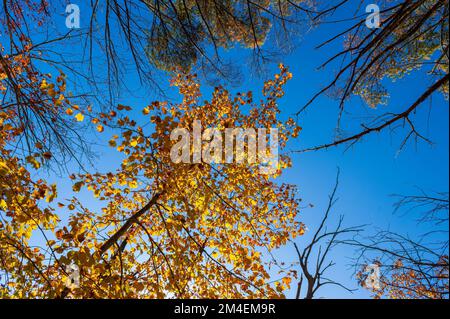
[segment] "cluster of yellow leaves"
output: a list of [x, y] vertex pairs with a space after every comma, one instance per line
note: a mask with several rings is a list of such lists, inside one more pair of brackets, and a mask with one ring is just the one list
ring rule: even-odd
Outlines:
[[[263, 260], [267, 253], [287, 243], [290, 238], [302, 234], [304, 227], [298, 220], [298, 205], [295, 186], [275, 183], [274, 178], [290, 165], [289, 157], [282, 157], [278, 172], [274, 176], [260, 175], [257, 164], [174, 164], [170, 158], [170, 150], [173, 143], [169, 137], [172, 129], [181, 127], [190, 129], [194, 120], [200, 120], [208, 127], [279, 128], [281, 148], [300, 130], [292, 119], [282, 123], [277, 117], [279, 111], [277, 101], [283, 94], [282, 87], [292, 75], [281, 65], [280, 73], [264, 87], [264, 99], [258, 104], [254, 103], [252, 93], [232, 95], [222, 87], [215, 88], [210, 101], [200, 103], [200, 87], [194, 75], [179, 75], [172, 81], [184, 98], [178, 103], [154, 102], [143, 109], [143, 114], [154, 126], [148, 132], [128, 116], [118, 117], [115, 111], [93, 115], [82, 111], [62, 96], [65, 85], [63, 74], [53, 85], [48, 78], [39, 81], [39, 90], [51, 98], [53, 110], [81, 121], [89, 114], [92, 123], [100, 133], [109, 125], [117, 131], [108, 143], [125, 156], [120, 167], [116, 172], [70, 175], [75, 193], [87, 188], [104, 206], [99, 210], [93, 212], [74, 197], [66, 203], [57, 203], [58, 211], [70, 215], [67, 223], [60, 223], [52, 205], [57, 197], [56, 186], [32, 178], [26, 167], [26, 161], [37, 170], [41, 165], [40, 156], [31, 155], [23, 160], [13, 156], [7, 145], [22, 134], [13, 124], [14, 112], [0, 114], [1, 135], [0, 144], [0, 190], [0, 257], [4, 262], [0, 269], [11, 278], [1, 291], [1, 295], [10, 297], [67, 296], [68, 290], [64, 283], [68, 277], [67, 266], [73, 263], [80, 268], [80, 286], [69, 289], [69, 296], [89, 298], [159, 298], [171, 296], [182, 298], [201, 298], [281, 297], [290, 284], [288, 277], [273, 285]], [[102, 251], [103, 244], [117, 232], [137, 211], [145, 209], [108, 250]], [[33, 247], [32, 240], [33, 234], [40, 234], [44, 241], [44, 247]], [[44, 154], [45, 144], [36, 144], [37, 154]], [[131, 111], [130, 106], [118, 105], [117, 111]], [[150, 205], [151, 198], [157, 194], [159, 199]]]
[[[288, 139], [299, 130], [293, 121], [282, 122], [277, 119], [278, 107], [277, 101], [283, 94], [282, 87], [292, 75], [281, 65], [281, 72], [264, 89], [265, 100], [256, 105], [250, 92], [233, 96], [222, 87], [216, 87], [210, 101], [200, 103], [200, 86], [193, 75], [179, 75], [172, 82], [184, 97], [180, 103], [153, 102], [141, 111], [154, 124], [154, 129], [147, 132], [128, 116], [117, 118], [115, 126], [123, 128], [121, 135], [114, 135], [109, 144], [126, 156], [117, 172], [75, 175], [74, 190], [79, 192], [84, 186], [105, 203], [102, 214], [97, 214], [91, 222], [91, 232], [97, 239], [91, 238], [82, 242], [98, 248], [104, 238], [112, 237], [131, 215], [146, 206], [154, 194], [159, 194], [158, 200], [106, 253], [110, 275], [94, 272], [90, 266], [82, 268], [98, 274], [96, 284], [104, 290], [87, 285], [99, 297], [159, 297], [176, 296], [182, 298], [282, 297], [289, 284], [287, 276], [280, 284], [272, 285], [263, 259], [266, 253], [286, 244], [289, 239], [302, 233], [303, 225], [297, 219], [298, 207], [295, 186], [275, 183], [272, 177], [259, 174], [258, 165], [226, 164], [174, 164], [170, 158], [170, 150], [174, 142], [170, 140], [170, 132], [177, 127], [191, 128], [194, 120], [199, 120], [207, 127], [279, 128], [281, 148], [285, 146]], [[288, 166], [289, 159], [284, 156], [277, 176]], [[87, 292], [82, 289], [72, 292], [81, 296]], [[120, 105], [120, 110], [128, 111], [132, 108]], [[111, 277], [117, 280], [113, 286]]]
[[[30, 173], [18, 158], [11, 156], [10, 152], [2, 148], [4, 143], [0, 142], [0, 255], [2, 276], [7, 274], [8, 282], [0, 287], [0, 297], [38, 297], [43, 284], [49, 284], [49, 274], [43, 274], [46, 267], [46, 251], [31, 245], [32, 237], [36, 232], [43, 234], [54, 231], [59, 220], [54, 210], [46, 204], [52, 202], [56, 196], [56, 185], [48, 185], [42, 180], [32, 180]], [[6, 132], [2, 130], [0, 124], [0, 141]]]
[[[77, 109], [65, 96], [66, 90], [66, 77], [62, 72], [53, 80], [51, 74], [41, 74], [33, 65], [30, 53], [31, 43], [25, 36], [20, 40], [23, 45], [20, 55], [2, 55], [0, 67], [0, 97], [3, 103], [0, 113], [0, 297], [56, 297], [64, 287], [64, 283], [61, 279], [64, 275], [64, 264], [58, 261], [57, 252], [53, 248], [56, 231], [60, 221], [56, 212], [52, 205], [57, 196], [56, 184], [50, 184], [30, 172], [31, 168], [38, 170], [53, 157], [51, 140], [47, 131], [38, 131], [39, 128], [51, 126], [59, 130], [63, 128], [70, 108]], [[23, 95], [13, 95], [14, 89], [22, 91]], [[17, 150], [24, 150], [23, 144], [28, 148], [21, 153]]]

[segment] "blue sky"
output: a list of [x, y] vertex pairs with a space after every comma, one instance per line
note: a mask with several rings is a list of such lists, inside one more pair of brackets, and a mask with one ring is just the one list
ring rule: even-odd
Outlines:
[[[310, 153], [292, 154], [293, 166], [279, 181], [293, 183], [299, 187], [299, 196], [305, 204], [312, 203], [314, 207], [300, 211], [300, 218], [312, 231], [318, 225], [327, 203], [327, 197], [334, 185], [337, 168], [341, 171], [338, 195], [339, 199], [333, 212], [334, 222], [341, 214], [345, 215], [345, 225], [370, 224], [366, 227], [368, 234], [376, 228], [388, 229], [415, 236], [422, 232], [413, 216], [394, 215], [392, 205], [395, 201], [390, 194], [416, 194], [418, 187], [430, 192], [448, 191], [449, 177], [448, 102], [438, 93], [432, 99], [421, 106], [414, 118], [417, 128], [435, 143], [431, 146], [422, 142], [410, 143], [401, 152], [397, 151], [407, 131], [400, 128], [394, 133], [386, 131], [366, 137], [363, 141], [344, 152], [345, 147]], [[342, 48], [342, 38], [323, 50], [316, 50], [315, 46], [343, 29], [344, 25], [324, 25], [299, 37], [294, 51], [268, 65], [268, 78], [276, 72], [278, 62], [282, 62], [289, 67], [295, 77], [287, 84], [285, 97], [280, 102], [283, 117], [292, 115], [334, 76], [336, 69], [317, 70], [318, 66], [330, 56]], [[386, 82], [391, 94], [389, 104], [376, 110], [370, 109], [358, 98], [350, 100], [346, 108], [352, 113], [344, 118], [343, 128], [353, 133], [358, 128], [360, 116], [377, 116], [387, 111], [397, 112], [410, 105], [432, 82], [423, 71], [419, 71], [393, 84]], [[338, 109], [337, 101], [322, 96], [299, 119], [303, 129], [298, 138], [289, 144], [288, 149], [297, 150], [331, 141], [333, 137]], [[119, 102], [132, 106], [139, 110], [156, 98], [155, 93], [140, 84], [135, 73], [131, 71], [125, 78], [130, 93], [124, 90]], [[331, 255], [337, 264], [331, 271], [329, 276], [355, 289], [356, 283], [352, 276], [353, 270], [349, 266], [352, 251], [347, 248], [340, 248]], [[119, 162], [119, 155], [105, 145], [110, 132], [105, 131], [104, 136], [90, 137], [98, 140], [100, 145], [97, 149], [100, 155], [96, 165], [97, 169], [104, 171], [113, 169]], [[253, 75], [246, 66], [242, 64], [242, 82], [232, 90], [260, 92], [264, 78]], [[359, 290], [351, 294], [339, 288], [328, 287], [319, 292], [319, 296], [331, 298], [361, 298], [369, 296], [367, 292]], [[243, 49], [233, 49], [223, 54], [240, 65], [240, 61], [248, 61], [248, 51]], [[287, 262], [296, 260], [294, 248], [289, 246], [277, 252], [279, 257]], [[56, 176], [49, 176], [51, 180], [59, 181], [59, 194], [66, 194], [71, 187]], [[75, 45], [66, 48], [73, 53], [81, 54], [81, 48]], [[308, 234], [296, 241], [301, 248], [309, 238]], [[83, 18], [83, 5], [81, 21], [82, 28], [87, 28], [86, 22]], [[205, 95], [212, 90], [203, 82]], [[175, 91], [171, 90], [168, 95], [176, 99]], [[90, 195], [86, 194], [85, 200], [93, 200]], [[274, 43], [270, 41], [265, 45], [270, 47]], [[360, 14], [365, 13], [361, 7]]]
[[[418, 130], [435, 143], [431, 146], [422, 142], [417, 143], [411, 142], [399, 153], [399, 148], [407, 130], [399, 128], [393, 134], [388, 130], [368, 137], [345, 152], [345, 146], [324, 151], [295, 154], [293, 158], [293, 167], [284, 179], [299, 186], [301, 198], [307, 203], [313, 203], [315, 207], [301, 212], [302, 218], [311, 229], [315, 228], [326, 207], [327, 193], [333, 188], [337, 167], [341, 170], [339, 192], [339, 200], [335, 207], [335, 217], [344, 214], [347, 226], [370, 224], [366, 228], [368, 234], [376, 228], [387, 229], [414, 237], [426, 231], [423, 227], [417, 224], [414, 216], [408, 215], [394, 214], [392, 205], [396, 200], [389, 195], [396, 194], [410, 195], [418, 193], [418, 187], [428, 192], [439, 192], [448, 191], [449, 177], [448, 102], [438, 94], [421, 106], [413, 118]], [[288, 84], [283, 105], [287, 111], [295, 111], [332, 79], [337, 69], [330, 68], [325, 71], [317, 71], [316, 67], [328, 57], [341, 48], [341, 41], [324, 50], [318, 51], [313, 48], [332, 35], [338, 32], [335, 26], [324, 26], [305, 35], [298, 48], [283, 61], [290, 66], [295, 78]], [[374, 116], [389, 112], [399, 112], [413, 103], [432, 82], [422, 70], [394, 83], [386, 82], [391, 94], [390, 103], [375, 110], [368, 108], [359, 98], [352, 99], [346, 107], [352, 114], [343, 121], [343, 128], [351, 132], [360, 123], [359, 116]], [[338, 106], [337, 101], [322, 97], [299, 119], [303, 129], [297, 141], [291, 144], [292, 149], [301, 149], [332, 141], [337, 118]], [[348, 247], [336, 250], [333, 257], [337, 264], [330, 276], [338, 279], [355, 289], [355, 281], [351, 277], [354, 269], [349, 269], [351, 251]], [[361, 290], [351, 294], [339, 288], [325, 288], [318, 295], [330, 298], [359, 298], [368, 297], [368, 292]], [[296, 241], [300, 244], [308, 242], [306, 237]], [[294, 251], [284, 251], [285, 256], [290, 256]]]

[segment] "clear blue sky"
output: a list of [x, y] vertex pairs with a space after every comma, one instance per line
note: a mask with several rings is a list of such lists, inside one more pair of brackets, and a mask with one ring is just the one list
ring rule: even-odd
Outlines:
[[[448, 103], [440, 94], [433, 96], [431, 109], [429, 101], [420, 107], [414, 118], [418, 129], [434, 142], [433, 147], [422, 143], [409, 143], [403, 152], [397, 153], [406, 131], [399, 128], [394, 134], [388, 131], [370, 136], [344, 153], [344, 147], [311, 153], [293, 154], [293, 166], [279, 181], [299, 185], [299, 195], [305, 204], [312, 203], [315, 207], [302, 210], [299, 218], [313, 231], [323, 215], [329, 193], [333, 187], [338, 166], [341, 171], [339, 200], [333, 213], [335, 218], [344, 213], [347, 226], [369, 224], [368, 233], [376, 227], [396, 231], [414, 236], [422, 231], [412, 216], [393, 215], [391, 194], [415, 194], [418, 186], [427, 191], [448, 191], [449, 176]], [[271, 77], [276, 71], [277, 61], [289, 66], [294, 77], [287, 85], [285, 97], [280, 101], [284, 117], [294, 113], [332, 78], [336, 70], [332, 67], [323, 71], [315, 70], [325, 59], [342, 48], [342, 38], [326, 49], [316, 50], [315, 46], [343, 29], [344, 25], [326, 25], [302, 35], [295, 50], [289, 54], [269, 65], [267, 75]], [[392, 85], [387, 82], [391, 95], [389, 105], [375, 110], [370, 109], [358, 99], [352, 99], [346, 107], [353, 115], [346, 117], [342, 127], [350, 130], [358, 127], [360, 116], [375, 116], [387, 111], [394, 112], [402, 110], [413, 102], [431, 84], [430, 80], [423, 71], [418, 71]], [[297, 139], [289, 144], [289, 149], [296, 150], [331, 141], [333, 137], [338, 107], [336, 100], [322, 97], [301, 116], [300, 121], [303, 130]], [[154, 93], [140, 85], [135, 73], [131, 72], [125, 80], [132, 93], [124, 91], [119, 101], [140, 109], [156, 98]], [[353, 269], [349, 269], [351, 250], [346, 248], [334, 251], [333, 258], [337, 264], [328, 275], [355, 289], [356, 283], [352, 277]], [[97, 149], [102, 155], [96, 164], [97, 168], [103, 171], [114, 169], [120, 159], [114, 151], [106, 147], [108, 132], [97, 139], [100, 145]], [[245, 76], [235, 91], [261, 91], [263, 78], [252, 75], [244, 64], [241, 71]], [[320, 296], [331, 298], [360, 298], [369, 296], [367, 292], [359, 290], [352, 295], [341, 289], [329, 287], [321, 291]], [[225, 53], [225, 57], [240, 63], [247, 60], [249, 52], [242, 49], [234, 49]], [[287, 262], [296, 260], [294, 248], [289, 245], [276, 254]], [[60, 179], [51, 175], [50, 179], [58, 180], [60, 186], [59, 193], [64, 194], [70, 190], [70, 185], [61, 183]], [[75, 44], [66, 48], [73, 53], [80, 54], [81, 48]], [[296, 241], [300, 247], [308, 241], [308, 234]], [[88, 27], [83, 15], [85, 9], [82, 5], [81, 26]], [[177, 98], [172, 90], [168, 95]], [[270, 41], [265, 45], [269, 47], [274, 44]], [[85, 200], [92, 198], [88, 193]], [[359, 14], [365, 13], [362, 7]], [[62, 14], [60, 23], [65, 20]], [[204, 92], [211, 92], [206, 87]]]

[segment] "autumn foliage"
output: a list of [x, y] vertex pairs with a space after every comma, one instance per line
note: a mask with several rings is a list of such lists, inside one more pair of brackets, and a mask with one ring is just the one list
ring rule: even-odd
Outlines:
[[[320, 286], [339, 283], [322, 277], [323, 272], [335, 264], [323, 264], [338, 234], [356, 232], [356, 228], [341, 228], [341, 219], [335, 231], [330, 232], [325, 224], [333, 203], [334, 193], [323, 221], [303, 254], [297, 249], [301, 274], [277, 260], [273, 253], [305, 233], [296, 187], [278, 180], [292, 164], [286, 151], [289, 141], [298, 137], [301, 128], [297, 124], [298, 117], [321, 95], [338, 88], [341, 115], [350, 96], [359, 96], [371, 107], [389, 102], [384, 81], [402, 78], [431, 61], [431, 79], [438, 79], [415, 103], [399, 114], [387, 113], [387, 120], [374, 126], [362, 125], [364, 131], [324, 145], [307, 149], [316, 151], [348, 143], [352, 145], [368, 135], [402, 122], [412, 129], [404, 143], [413, 135], [422, 138], [410, 119], [415, 110], [437, 90], [448, 96], [448, 40], [442, 40], [448, 33], [448, 1], [425, 0], [396, 3], [388, 11], [387, 27], [378, 31], [360, 28], [364, 21], [342, 33], [347, 38], [343, 51], [332, 56], [323, 66], [344, 56], [335, 78], [298, 111], [295, 120], [280, 112], [285, 85], [293, 76], [282, 63], [273, 78], [264, 83], [261, 92], [233, 92], [218, 84], [207, 97], [193, 69], [229, 77], [233, 68], [220, 58], [221, 51], [235, 46], [253, 50], [258, 65], [264, 58], [264, 45], [271, 31], [288, 36], [301, 15], [309, 16], [314, 26], [347, 1], [321, 12], [309, 1], [158, 1], [136, 1], [146, 9], [141, 11], [133, 1], [107, 1], [105, 11], [94, 5], [88, 34], [77, 34], [84, 40], [88, 58], [83, 63], [69, 62], [50, 45], [70, 39], [70, 33], [52, 40], [40, 29], [51, 15], [49, 2], [34, 0], [5, 0], [0, 6], [0, 191], [0, 298], [285, 298], [293, 279], [297, 280], [299, 297], [303, 278], [310, 283], [307, 298], [312, 298]], [[171, 150], [175, 142], [169, 138], [174, 129], [192, 130], [195, 121], [200, 121], [205, 128], [277, 129], [280, 154], [274, 174], [261, 174], [259, 162], [211, 163], [207, 162], [175, 163], [171, 158]], [[448, 298], [448, 256], [440, 254], [418, 264], [406, 258], [408, 250], [381, 265], [389, 270], [381, 277], [381, 288], [373, 292], [376, 298]], [[148, 105], [127, 105], [115, 103], [113, 96], [123, 70], [118, 47], [125, 44], [125, 61], [131, 61], [139, 79], [156, 83], [152, 67], [171, 74], [170, 90], [177, 90], [177, 100], [148, 101]], [[90, 145], [98, 142], [94, 136], [109, 146], [108, 155], [121, 162], [107, 172], [86, 164]], [[307, 262], [313, 247], [326, 238], [331, 238], [323, 252], [320, 246], [316, 266]], [[56, 170], [65, 177], [61, 184], [47, 181], [48, 173]], [[72, 283], [71, 265], [79, 268], [79, 282]], [[94, 67], [97, 50], [104, 65]], [[90, 100], [84, 94], [85, 85], [95, 97]], [[289, 45], [282, 40], [276, 44], [286, 49]], [[104, 103], [102, 91], [111, 98]], [[152, 23], [140, 18], [153, 16]], [[335, 36], [321, 47], [340, 38]], [[429, 267], [424, 277], [423, 266]], [[234, 149], [234, 158], [241, 156]], [[95, 38], [97, 28], [101, 39]]]
[[[281, 297], [290, 280], [270, 284], [268, 270], [262, 258], [303, 231], [303, 225], [297, 220], [298, 208], [294, 185], [277, 185], [274, 181], [290, 163], [289, 157], [282, 156], [276, 175], [260, 175], [257, 164], [173, 164], [170, 159], [170, 131], [178, 127], [189, 128], [195, 119], [210, 127], [275, 127], [279, 128], [281, 148], [299, 130], [291, 119], [286, 122], [278, 120], [278, 99], [284, 95], [283, 86], [292, 75], [281, 65], [280, 73], [264, 85], [262, 102], [255, 104], [251, 92], [233, 95], [222, 87], [216, 88], [209, 101], [201, 102], [200, 86], [194, 75], [178, 75], [172, 82], [182, 96], [181, 103], [154, 102], [143, 108], [143, 114], [153, 126], [153, 130], [139, 126], [126, 114], [132, 107], [119, 105], [116, 112], [104, 113], [82, 112], [63, 97], [64, 76], [58, 77], [56, 86], [44, 77], [38, 85], [39, 92], [50, 97], [54, 114], [76, 123], [90, 118], [93, 127], [102, 133], [105, 125], [116, 130], [108, 144], [125, 156], [117, 171], [105, 173], [97, 172], [71, 176], [75, 193], [86, 187], [101, 204], [101, 209], [92, 211], [76, 197], [67, 202], [55, 203], [57, 185], [49, 185], [42, 179], [34, 180], [32, 171], [39, 169], [46, 159], [36, 144], [36, 154], [21, 158], [8, 147], [23, 136], [23, 130], [17, 123], [19, 115], [14, 108], [1, 112], [1, 199], [2, 222], [0, 230], [2, 277], [8, 278], [2, 289], [2, 295], [12, 297], [100, 297], [127, 298], [134, 297], [157, 298], [173, 296], [183, 298], [200, 297], [204, 298]], [[72, 262], [80, 267], [81, 280], [80, 287], [68, 289], [66, 283], [66, 269]], [[67, 224], [61, 222], [59, 216], [69, 216]]]

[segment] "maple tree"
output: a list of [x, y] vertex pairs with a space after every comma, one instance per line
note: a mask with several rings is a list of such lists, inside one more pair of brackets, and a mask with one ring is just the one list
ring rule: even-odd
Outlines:
[[[150, 134], [127, 116], [118, 117], [113, 127], [122, 132], [113, 136], [109, 144], [126, 156], [117, 172], [72, 175], [75, 192], [86, 186], [105, 206], [99, 211], [93, 212], [75, 197], [68, 203], [58, 203], [59, 208], [70, 213], [68, 225], [62, 225], [53, 207], [57, 185], [49, 185], [42, 180], [34, 181], [24, 159], [16, 156], [2, 142], [1, 177], [1, 246], [1, 267], [6, 283], [2, 287], [2, 295], [13, 297], [63, 297], [69, 294], [74, 297], [245, 297], [281, 297], [287, 282], [279, 282], [275, 287], [268, 283], [269, 275], [262, 261], [262, 255], [284, 244], [290, 238], [303, 232], [303, 226], [297, 219], [298, 207], [294, 185], [278, 185], [273, 181], [290, 163], [288, 157], [282, 155], [276, 175], [260, 175], [258, 164], [174, 164], [170, 159], [171, 142], [169, 138], [170, 131], [177, 127], [189, 127], [194, 120], [200, 120], [209, 126], [275, 127], [279, 128], [281, 148], [299, 129], [290, 118], [286, 123], [277, 119], [278, 109], [277, 101], [283, 94], [282, 87], [292, 75], [281, 65], [281, 72], [271, 81], [266, 82], [263, 92], [265, 99], [259, 106], [254, 103], [250, 92], [233, 96], [223, 88], [216, 88], [210, 101], [200, 103], [200, 86], [193, 75], [180, 75], [172, 81], [183, 96], [182, 102], [177, 104], [155, 102], [142, 109], [154, 125], [154, 132]], [[79, 121], [89, 117], [100, 132], [118, 115], [88, 112], [78, 117], [68, 111], [71, 105], [58, 107], [60, 112]], [[2, 141], [19, 139], [22, 133], [14, 124], [17, 114], [2, 112]], [[81, 278], [80, 287], [69, 290], [65, 285], [66, 269], [72, 262], [79, 266]], [[43, 237], [44, 245], [35, 245], [33, 238], [39, 234]], [[131, 110], [129, 106], [119, 105], [117, 112]], [[30, 160], [36, 170], [40, 167], [38, 159]], [[47, 85], [41, 85], [41, 90], [47, 90]]]

